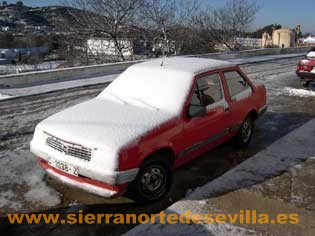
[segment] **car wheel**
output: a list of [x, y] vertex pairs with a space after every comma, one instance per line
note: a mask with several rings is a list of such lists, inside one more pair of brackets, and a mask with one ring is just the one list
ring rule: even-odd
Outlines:
[[244, 121], [241, 126], [235, 138], [236, 140], [236, 144], [239, 146], [247, 146], [250, 142], [251, 141], [254, 129], [254, 118], [253, 120], [252, 116], [248, 116]]
[[303, 84], [304, 87], [308, 88], [310, 84], [310, 81], [305, 81]]
[[149, 159], [143, 163], [135, 180], [130, 184], [129, 189], [129, 197], [136, 201], [141, 203], [150, 202], [156, 201], [164, 197], [169, 191], [171, 187], [173, 180], [173, 171], [170, 161], [163, 159], [166, 157], [155, 157]]

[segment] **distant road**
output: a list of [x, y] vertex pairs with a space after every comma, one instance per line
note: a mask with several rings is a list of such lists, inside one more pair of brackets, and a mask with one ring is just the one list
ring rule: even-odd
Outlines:
[[[113, 75], [108, 75], [90, 78], [78, 79], [69, 80], [60, 82], [53, 83], [49, 83], [37, 85], [18, 88], [4, 89], [0, 89], [0, 94], [9, 96], [13, 97], [17, 97], [35, 95], [43, 94], [48, 92], [61, 91], [67, 89], [84, 87], [94, 85], [99, 85], [108, 83], [114, 80], [119, 74], [115, 74]], [[298, 58], [305, 54], [303, 53], [293, 53], [295, 54], [273, 55], [259, 56], [243, 58], [227, 60], [233, 63], [240, 65], [271, 61], [281, 59]], [[1, 99], [8, 98], [9, 97], [4, 97]]]

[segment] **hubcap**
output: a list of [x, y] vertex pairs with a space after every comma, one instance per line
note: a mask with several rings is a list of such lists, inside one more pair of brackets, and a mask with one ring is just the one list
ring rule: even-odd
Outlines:
[[164, 174], [161, 170], [161, 169], [154, 167], [147, 169], [144, 173], [142, 177], [141, 182], [143, 186], [144, 190], [147, 190], [151, 192], [155, 191], [161, 188], [162, 185], [164, 180]]
[[249, 121], [245, 121], [243, 124], [242, 131], [242, 138], [245, 143], [248, 142], [248, 141], [250, 138], [252, 131], [252, 127], [250, 122]]

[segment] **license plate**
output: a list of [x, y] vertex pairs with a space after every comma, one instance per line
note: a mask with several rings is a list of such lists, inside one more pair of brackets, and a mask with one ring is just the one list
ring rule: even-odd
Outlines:
[[312, 71], [311, 72], [311, 73], [315, 73], [315, 66]]
[[78, 176], [78, 168], [77, 168], [73, 166], [58, 160], [56, 160], [52, 158], [50, 158], [48, 164], [62, 171], [75, 176]]

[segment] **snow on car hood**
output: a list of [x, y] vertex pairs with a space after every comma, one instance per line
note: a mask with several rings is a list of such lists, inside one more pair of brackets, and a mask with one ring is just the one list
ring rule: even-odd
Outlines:
[[95, 98], [62, 111], [46, 119], [39, 124], [37, 128], [61, 139], [93, 148], [103, 147], [101, 148], [111, 149], [111, 153], [118, 153], [121, 148], [135, 141], [147, 132], [169, 120], [177, 116], [171, 113], [148, 107], [115, 101], [114, 99], [104, 98]]

